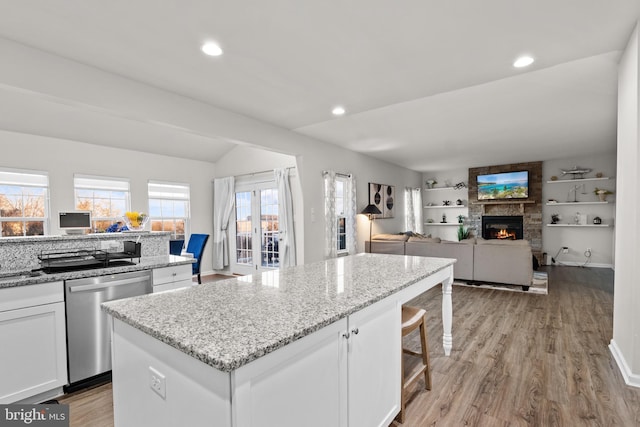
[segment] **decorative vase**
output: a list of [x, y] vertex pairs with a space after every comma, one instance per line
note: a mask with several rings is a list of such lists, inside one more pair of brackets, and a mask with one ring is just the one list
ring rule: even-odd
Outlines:
[[123, 218], [124, 223], [129, 231], [143, 231], [145, 227], [149, 220], [149, 218], [146, 214], [134, 212], [127, 212]]
[[602, 202], [606, 201], [607, 194], [605, 193], [598, 193], [599, 200]]

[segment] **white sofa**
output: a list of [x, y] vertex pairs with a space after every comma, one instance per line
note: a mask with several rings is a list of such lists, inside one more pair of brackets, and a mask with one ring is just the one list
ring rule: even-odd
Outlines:
[[371, 242], [365, 242], [365, 249], [374, 253], [449, 258], [458, 259], [454, 266], [454, 278], [469, 281], [489, 282], [520, 285], [526, 288], [531, 285], [533, 277], [533, 257], [531, 247], [527, 240], [486, 240], [479, 238], [472, 238], [460, 242], [442, 241], [438, 238], [411, 237], [404, 235], [388, 235], [376, 235]]

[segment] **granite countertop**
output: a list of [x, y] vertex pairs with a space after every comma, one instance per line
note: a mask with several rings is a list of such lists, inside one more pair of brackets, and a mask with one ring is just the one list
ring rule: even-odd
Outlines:
[[102, 304], [102, 309], [114, 317], [189, 355], [221, 371], [229, 372], [376, 302], [453, 264], [455, 259], [432, 258], [376, 254], [360, 254], [204, 284], [171, 292], [146, 295]]
[[192, 258], [172, 255], [164, 255], [160, 256], [150, 256], [134, 259], [135, 265], [122, 265], [106, 268], [91, 269], [68, 272], [47, 274], [41, 272], [21, 271], [3, 273], [0, 277], [0, 288], [29, 285], [62, 280], [67, 280], [106, 275], [159, 268], [177, 265], [194, 263], [196, 260]]

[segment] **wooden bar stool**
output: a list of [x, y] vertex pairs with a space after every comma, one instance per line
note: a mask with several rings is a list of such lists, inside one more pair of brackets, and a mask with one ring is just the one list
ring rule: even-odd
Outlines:
[[404, 424], [406, 399], [406, 390], [423, 375], [425, 380], [425, 388], [430, 391], [432, 386], [431, 380], [429, 356], [427, 342], [426, 319], [426, 310], [409, 306], [402, 306], [402, 337], [406, 336], [416, 329], [420, 328], [421, 348], [421, 354], [407, 349], [402, 345], [402, 353], [422, 358], [422, 365], [406, 379], [404, 373], [405, 364], [404, 363], [404, 357], [402, 357], [401, 369], [402, 369], [401, 409], [399, 415], [399, 422]]

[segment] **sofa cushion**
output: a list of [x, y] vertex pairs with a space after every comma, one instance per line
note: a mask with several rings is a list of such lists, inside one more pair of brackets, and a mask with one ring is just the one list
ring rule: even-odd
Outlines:
[[409, 237], [408, 242], [427, 243], [440, 243], [441, 239], [438, 237], [433, 238], [431, 237], [424, 237], [413, 236]]
[[407, 241], [410, 237], [405, 234], [377, 234], [372, 237], [372, 240], [397, 241]]

